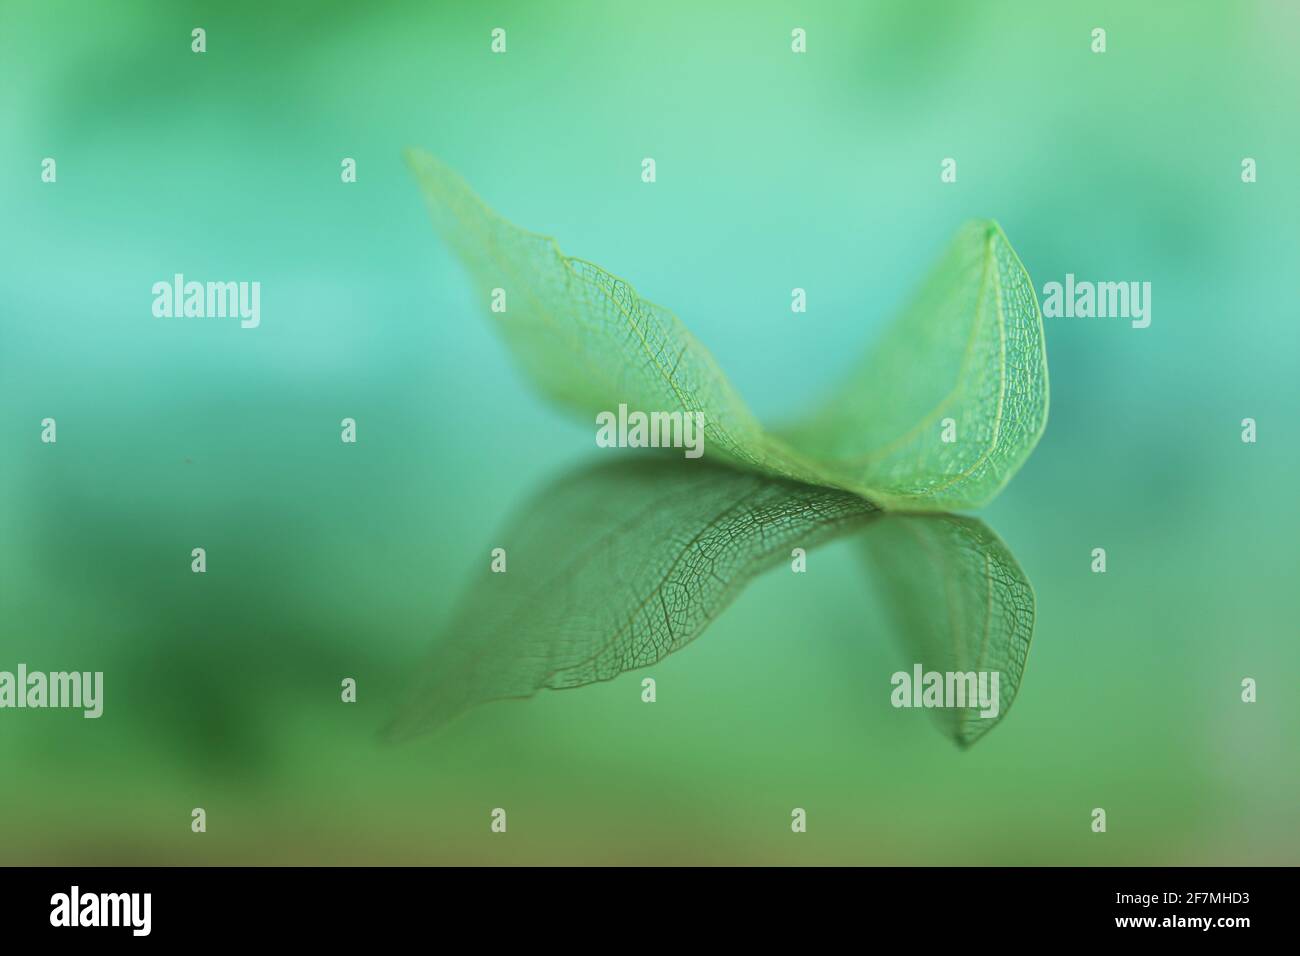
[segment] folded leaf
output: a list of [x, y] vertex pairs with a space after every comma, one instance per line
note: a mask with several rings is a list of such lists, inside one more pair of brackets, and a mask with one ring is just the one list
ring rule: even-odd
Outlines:
[[[891, 585], [881, 593], [887, 603], [895, 603], [907, 664], [992, 664], [1004, 668], [1002, 714], [1017, 691], [1033, 622], [1032, 589], [1000, 541], [976, 519], [886, 514], [857, 495], [700, 462], [625, 457], [582, 470], [535, 494], [493, 540], [507, 551], [506, 573], [492, 573], [485, 565], [435, 646], [409, 702], [389, 731], [398, 738], [438, 727], [470, 707], [493, 699], [529, 697], [539, 690], [579, 687], [653, 664], [695, 639], [758, 573], [790, 559], [793, 547], [808, 549], [858, 528], [871, 555], [900, 569], [881, 577]], [[947, 730], [961, 744], [969, 743], [1000, 718], [971, 725], [957, 718]], [[888, 695], [887, 674], [866, 683]], [[987, 577], [972, 573], [975, 567], [988, 567]]]
[[593, 420], [625, 403], [631, 410], [704, 413], [705, 455], [776, 476], [851, 491], [887, 509], [956, 511], [983, 505], [1003, 487], [1029, 454], [1045, 427], [1048, 403], [1047, 367], [1041, 318], [1032, 282], [1000, 228], [993, 222], [970, 223], [960, 230], [914, 300], [837, 391], [807, 420], [775, 432], [763, 428], [705, 348], [671, 312], [639, 297], [630, 284], [589, 262], [564, 255], [552, 239], [517, 228], [488, 208], [459, 175], [425, 152], [408, 150], [406, 157], [426, 197], [437, 229], [467, 268], [487, 308], [494, 288], [506, 290], [506, 311], [492, 313], [519, 365], [545, 396]]
[[1005, 544], [980, 520], [966, 516], [888, 514], [856, 539], [896, 631], [902, 638], [909, 668], [919, 663], [924, 671], [959, 674], [998, 674], [997, 717], [981, 717], [977, 708], [940, 708], [931, 710], [946, 734], [963, 747], [971, 745], [1006, 715], [1019, 689], [1033, 633], [1035, 617], [1035, 597], [1032, 587]]

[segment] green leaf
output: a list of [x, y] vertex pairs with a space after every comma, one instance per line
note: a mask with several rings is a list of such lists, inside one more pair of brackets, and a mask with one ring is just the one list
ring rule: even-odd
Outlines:
[[[639, 297], [630, 284], [587, 261], [564, 255], [553, 239], [520, 229], [490, 210], [457, 173], [424, 152], [408, 150], [406, 157], [429, 204], [435, 226], [466, 267], [486, 309], [493, 289], [506, 290], [507, 311], [492, 313], [519, 365], [544, 395], [594, 421], [595, 414], [624, 405], [643, 412], [704, 412], [705, 455], [776, 476], [847, 490], [889, 509], [940, 511], [976, 508], [993, 498], [1025, 460], [1045, 428], [1048, 403], [1047, 368], [1041, 317], [1030, 278], [996, 222], [975, 222], [962, 227], [912, 302], [841, 386], [808, 419], [774, 432], [762, 427], [706, 349], [672, 312]], [[945, 421], [951, 419], [956, 441], [943, 441]]]
[[[389, 732], [397, 738], [437, 728], [472, 706], [491, 700], [528, 697], [540, 690], [578, 687], [651, 665], [697, 638], [757, 574], [790, 559], [793, 547], [809, 549], [836, 536], [860, 532], [869, 555], [885, 566], [883, 599], [895, 607], [908, 666], [916, 660], [929, 666], [986, 664], [1004, 669], [1002, 717], [1018, 688], [1033, 622], [1033, 591], [1002, 543], [975, 518], [886, 514], [857, 495], [714, 465], [655, 457], [622, 458], [566, 476], [533, 496], [492, 540], [507, 551], [506, 573], [490, 572], [485, 548], [483, 567], [436, 644], [410, 699]], [[991, 718], [974, 725], [958, 719], [946, 730], [960, 743], [967, 744], [997, 721]], [[887, 696], [891, 687], [883, 674], [863, 682]]]
[[1020, 688], [1034, 628], [1036, 599], [1031, 585], [1008, 548], [982, 521], [968, 516], [887, 514], [859, 536], [858, 543], [897, 634], [902, 638], [908, 667], [919, 663], [923, 670], [945, 673], [995, 672], [999, 674], [998, 715], [982, 718], [976, 709], [932, 709], [943, 731], [962, 747], [969, 746], [1005, 717]]

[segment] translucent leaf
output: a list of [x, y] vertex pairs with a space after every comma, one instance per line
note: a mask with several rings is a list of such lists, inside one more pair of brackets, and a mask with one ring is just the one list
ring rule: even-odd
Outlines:
[[859, 545], [909, 659], [905, 670], [918, 663], [923, 670], [944, 673], [999, 673], [997, 717], [981, 717], [978, 708], [931, 709], [945, 733], [962, 746], [971, 745], [1006, 715], [1019, 689], [1034, 629], [1035, 599], [1032, 587], [1005, 544], [981, 521], [968, 516], [888, 514], [858, 537]]
[[892, 324], [849, 377], [809, 419], [772, 433], [761, 426], [710, 354], [673, 313], [638, 296], [630, 284], [587, 261], [563, 255], [554, 240], [518, 228], [489, 209], [460, 176], [428, 154], [409, 150], [406, 157], [427, 199], [437, 229], [466, 266], [486, 309], [494, 289], [506, 290], [506, 312], [491, 312], [517, 362], [544, 395], [588, 418], [625, 404], [632, 410], [705, 413], [705, 455], [773, 475], [850, 491], [889, 509], [945, 511], [980, 507], [998, 492], [1025, 460], [1045, 427], [1048, 403], [1047, 369], [1041, 318], [1031, 281], [1000, 228], [993, 222], [973, 222], [961, 228], [907, 310]]
[[[1017, 690], [1033, 624], [1033, 591], [1003, 544], [975, 518], [886, 514], [856, 495], [704, 463], [641, 457], [590, 467], [557, 482], [532, 497], [492, 541], [507, 551], [506, 573], [491, 573], [485, 546], [482, 571], [436, 644], [412, 696], [390, 731], [398, 737], [436, 728], [472, 706], [494, 699], [528, 697], [540, 690], [578, 687], [651, 665], [695, 639], [756, 575], [790, 558], [792, 548], [810, 549], [835, 536], [859, 532], [870, 557], [882, 568], [883, 596], [899, 622], [908, 667], [915, 660], [929, 667], [989, 665], [1004, 669], [1001, 715], [972, 724], [958, 716], [944, 729], [960, 743], [969, 743], [1004, 715]], [[886, 696], [891, 688], [882, 675], [878, 692]]]

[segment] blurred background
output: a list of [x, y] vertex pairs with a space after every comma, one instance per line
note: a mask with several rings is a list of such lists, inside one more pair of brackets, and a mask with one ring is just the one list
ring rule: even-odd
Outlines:
[[[5, 0], [0, 26], [0, 669], [103, 670], [106, 712], [0, 711], [0, 863], [547, 863], [1292, 864], [1300, 862], [1300, 588], [1296, 588], [1298, 332], [1300, 7], [1289, 2], [1111, 3], [597, 3], [113, 3]], [[690, 648], [607, 684], [482, 707], [436, 736], [388, 747], [375, 739], [465, 584], [486, 571], [495, 528], [542, 482], [596, 455], [590, 426], [560, 417], [526, 389], [434, 231], [399, 153], [410, 144], [438, 153], [506, 217], [631, 280], [642, 295], [675, 309], [768, 422], [810, 407], [901, 305], [964, 218], [997, 217], [1034, 278], [1152, 281], [1151, 328], [1105, 319], [1047, 319], [1052, 417], [1038, 451], [982, 517], [1005, 539], [1038, 590], [1038, 625], [1022, 690], [1007, 720], [969, 752], [958, 752], [923, 712], [889, 707], [889, 674], [908, 664], [849, 542], [812, 552], [807, 575], [764, 575]], [[151, 285], [178, 272], [197, 280], [260, 280], [262, 327], [244, 331], [234, 319], [153, 319]], [[493, 807], [508, 810], [508, 835], [488, 832]], [[341, 418], [357, 419], [358, 445], [339, 442]], [[808, 313], [790, 314], [792, 287], [808, 289]], [[641, 677], [657, 678], [658, 703], [640, 703]], [[790, 833], [791, 807], [808, 810], [808, 833]], [[57, 418], [58, 444], [40, 443], [42, 418]], [[207, 548], [207, 574], [190, 573], [191, 548]], [[507, 55], [490, 54], [492, 28], [507, 29]], [[1241, 443], [1241, 418], [1258, 420], [1258, 444]], [[191, 808], [207, 809], [208, 833], [190, 833]], [[1108, 573], [1090, 573], [1092, 548], [1107, 548]], [[339, 702], [342, 678], [358, 680], [357, 704]], [[1240, 702], [1241, 678], [1258, 680], [1258, 703]], [[340, 183], [341, 158], [357, 159], [358, 182]], [[958, 182], [939, 183], [943, 158], [958, 159]], [[1257, 159], [1258, 183], [1241, 183], [1241, 158]], [[1108, 833], [1090, 832], [1092, 808], [1107, 809]], [[807, 54], [790, 53], [792, 28], [807, 30]], [[192, 28], [207, 29], [207, 53], [190, 52]], [[1090, 52], [1092, 28], [1107, 29], [1107, 53]], [[40, 182], [45, 156], [57, 159], [57, 184]], [[645, 156], [656, 158], [658, 182], [640, 182]]]

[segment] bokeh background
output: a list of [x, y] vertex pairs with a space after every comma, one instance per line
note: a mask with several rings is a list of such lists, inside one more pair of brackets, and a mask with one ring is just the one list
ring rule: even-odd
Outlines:
[[[0, 32], [0, 668], [104, 670], [105, 716], [92, 722], [71, 711], [0, 711], [0, 863], [600, 863], [1293, 864], [1300, 862], [1300, 590], [1297, 586], [1300, 206], [1300, 6], [1290, 2], [890, 3], [172, 3], [3, 0]], [[812, 404], [900, 305], [962, 219], [997, 217], [1041, 288], [1065, 277], [1153, 282], [1152, 327], [1098, 319], [1047, 319], [1052, 415], [1040, 448], [983, 517], [1009, 544], [1038, 590], [1038, 626], [1021, 695], [1004, 723], [968, 753], [955, 750], [924, 713], [890, 708], [888, 674], [908, 663], [848, 542], [812, 553], [807, 575], [764, 575], [694, 644], [651, 669], [598, 686], [486, 706], [434, 737], [389, 747], [375, 740], [465, 583], [486, 571], [496, 528], [538, 484], [595, 455], [591, 427], [560, 417], [526, 389], [433, 229], [399, 153], [409, 144], [437, 152], [507, 217], [632, 280], [643, 295], [676, 309], [764, 417], [775, 421]], [[150, 286], [172, 276], [262, 282], [262, 323], [152, 318]], [[509, 834], [489, 833], [491, 808], [508, 809]], [[808, 289], [807, 315], [789, 313], [791, 287]], [[359, 444], [338, 441], [342, 417], [358, 419]], [[657, 678], [659, 703], [641, 704], [639, 680]], [[1090, 574], [1090, 550], [1108, 549], [1108, 574]], [[341, 158], [357, 158], [358, 183], [339, 183]], [[958, 159], [958, 183], [939, 183], [940, 160]], [[489, 32], [507, 28], [508, 54], [490, 54]], [[208, 833], [190, 833], [190, 808], [207, 809]], [[1108, 810], [1109, 833], [1090, 832], [1091, 808]], [[40, 182], [42, 157], [57, 158], [58, 184]], [[789, 832], [794, 806], [808, 809], [808, 833]], [[38, 440], [45, 416], [58, 419], [58, 444]], [[355, 706], [338, 701], [345, 676], [360, 684]], [[208, 573], [190, 573], [194, 546], [208, 549]], [[807, 55], [789, 52], [794, 26], [807, 29]], [[640, 182], [642, 157], [657, 159], [658, 183]], [[1240, 442], [1245, 416], [1258, 419], [1258, 444]], [[1258, 160], [1258, 183], [1240, 182], [1244, 156]], [[194, 26], [207, 29], [207, 54], [189, 51]], [[1108, 29], [1108, 53], [1089, 52], [1096, 26]], [[1258, 703], [1239, 701], [1245, 676], [1258, 680]]]

